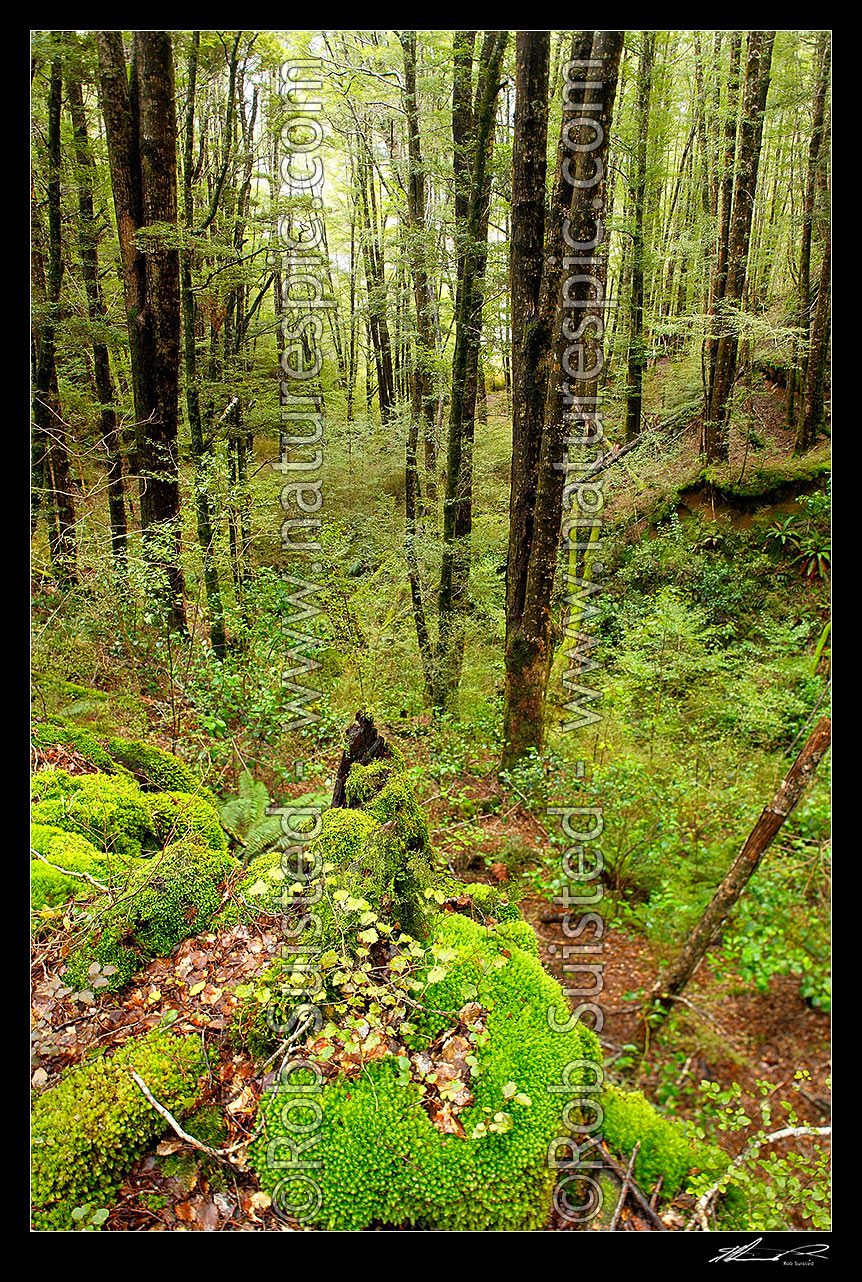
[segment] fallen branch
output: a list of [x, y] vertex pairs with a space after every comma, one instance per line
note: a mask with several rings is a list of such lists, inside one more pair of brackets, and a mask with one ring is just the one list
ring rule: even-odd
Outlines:
[[765, 853], [802, 796], [818, 765], [828, 750], [831, 740], [831, 721], [826, 716], [820, 720], [771, 801], [767, 804], [676, 960], [666, 973], [660, 974], [650, 994], [653, 1010], [649, 1018], [653, 1028], [657, 1028], [667, 1016], [666, 1003], [680, 994], [707, 952], [719, 937], [728, 916], [745, 890]]
[[626, 1173], [621, 1188], [619, 1198], [608, 1231], [611, 1232], [616, 1231], [616, 1227], [631, 1183], [633, 1170], [641, 1142], [639, 1139], [633, 1148]]
[[[628, 1191], [634, 1199], [649, 1221], [657, 1231], [668, 1231], [667, 1227], [653, 1208], [642, 1191], [633, 1178], [631, 1178]], [[626, 1172], [607, 1150], [602, 1149], [602, 1162], [621, 1180], [625, 1180]]]
[[831, 1135], [831, 1127], [816, 1128], [803, 1126], [783, 1128], [760, 1139], [750, 1142], [741, 1153], [734, 1158], [725, 1172], [696, 1202], [692, 1218], [686, 1226], [686, 1231], [692, 1231], [695, 1219], [699, 1223], [702, 1231], [709, 1231], [706, 1214], [711, 1202], [729, 1183], [734, 1172], [766, 1145], [780, 1140], [810, 1136]]
[[231, 1154], [245, 1147], [260, 1134], [260, 1129], [247, 1139], [223, 1149], [213, 1149], [185, 1131], [169, 1111], [155, 1099], [146, 1084], [136, 1071], [130, 1070], [131, 1076], [149, 1103], [168, 1123], [180, 1139], [204, 1154], [216, 1160], [223, 1161]]

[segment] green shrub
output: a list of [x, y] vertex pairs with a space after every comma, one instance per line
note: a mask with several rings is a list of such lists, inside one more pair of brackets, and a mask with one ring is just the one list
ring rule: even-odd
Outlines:
[[181, 1039], [164, 1032], [154, 1032], [121, 1048], [110, 1060], [100, 1053], [94, 1060], [71, 1071], [59, 1084], [35, 1099], [32, 1121], [33, 1176], [32, 1189], [34, 1227], [40, 1231], [66, 1231], [75, 1227], [74, 1208], [98, 1201], [99, 1205], [114, 1197], [131, 1163], [165, 1130], [165, 1121], [150, 1105], [129, 1074], [131, 1069], [137, 1071], [157, 1099], [172, 1113], [180, 1116], [191, 1107], [198, 1093], [198, 1078], [205, 1066], [198, 1038]]

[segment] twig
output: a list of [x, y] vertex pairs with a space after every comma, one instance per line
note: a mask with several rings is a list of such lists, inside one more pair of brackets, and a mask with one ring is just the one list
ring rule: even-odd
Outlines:
[[616, 1231], [617, 1225], [628, 1190], [631, 1183], [633, 1169], [641, 1141], [639, 1139], [633, 1148], [626, 1173], [621, 1188], [619, 1198], [608, 1231], [611, 1232]]
[[44, 862], [49, 866], [66, 875], [74, 877], [88, 881], [97, 889], [105, 893], [109, 893], [109, 889], [105, 886], [86, 873], [73, 872], [52, 863], [43, 855], [31, 847], [31, 855]]
[[[632, 1179], [628, 1190], [654, 1228], [658, 1231], [668, 1231], [666, 1226], [648, 1201], [636, 1182]], [[622, 1167], [607, 1150], [602, 1150], [602, 1162], [621, 1180], [625, 1178], [626, 1173]]]
[[223, 1149], [216, 1150], [203, 1143], [182, 1129], [182, 1128], [170, 1112], [156, 1100], [143, 1080], [134, 1070], [130, 1070], [131, 1076], [152, 1107], [167, 1121], [178, 1137], [199, 1151], [216, 1160], [223, 1161], [231, 1154], [248, 1145], [261, 1132], [259, 1131], [247, 1139]]
[[282, 1052], [287, 1050], [290, 1046], [301, 1037], [313, 1021], [313, 1016], [309, 1015], [304, 1023], [291, 1034], [264, 1063], [262, 1067], [264, 1069], [278, 1057]]
[[710, 1231], [706, 1219], [706, 1212], [710, 1204], [717, 1194], [727, 1187], [734, 1171], [752, 1157], [764, 1146], [785, 1139], [809, 1136], [831, 1135], [831, 1127], [803, 1127], [783, 1128], [748, 1144], [742, 1152], [735, 1157], [724, 1173], [696, 1202], [692, 1218], [686, 1226], [686, 1232], [693, 1230], [695, 1219], [699, 1223], [702, 1231]]

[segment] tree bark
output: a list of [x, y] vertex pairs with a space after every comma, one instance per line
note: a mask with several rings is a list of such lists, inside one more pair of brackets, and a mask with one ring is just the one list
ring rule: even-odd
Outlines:
[[[652, 1000], [660, 1005], [682, 992], [708, 950], [716, 941], [729, 914], [745, 890], [766, 851], [799, 801], [831, 742], [831, 720], [825, 716], [818, 723], [772, 800], [765, 808], [674, 964], [659, 977], [651, 993]], [[669, 1011], [658, 1009], [657, 1018], [664, 1019]]]
[[[226, 640], [222, 600], [215, 554], [217, 515], [209, 490], [208, 466], [211, 454], [204, 438], [198, 381], [196, 344], [197, 310], [193, 287], [191, 246], [186, 246], [182, 251], [181, 270], [186, 406], [191, 436], [191, 447], [195, 470], [195, 498], [197, 529], [203, 562], [204, 585], [209, 613], [211, 642], [214, 654], [222, 661], [226, 655]], [[194, 226], [194, 208], [192, 183], [195, 99], [199, 42], [200, 33], [196, 31], [193, 36], [188, 66], [188, 96], [186, 112], [183, 160], [183, 214], [187, 233], [191, 233]]]
[[[809, 148], [805, 196], [803, 210], [799, 274], [799, 307], [797, 321], [800, 330], [805, 334], [809, 333], [812, 321], [810, 280], [812, 235], [818, 171], [824, 133], [825, 104], [831, 58], [829, 33], [823, 31], [818, 42], [817, 78], [813, 102], [812, 131]], [[797, 367], [792, 369], [788, 380], [787, 399], [787, 425], [792, 429], [796, 424], [799, 398], [797, 392], [799, 386], [805, 387], [808, 363], [798, 350]], [[809, 448], [811, 443], [800, 422], [794, 453], [798, 454]]]
[[121, 32], [98, 32], [100, 89], [120, 246], [129, 334], [136, 421], [137, 472], [139, 479], [142, 539], [147, 557], [167, 578], [168, 614], [171, 626], [185, 632], [184, 582], [180, 564], [179, 487], [177, 442], [180, 335], [180, 292], [179, 247], [169, 235], [153, 235], [145, 255], [135, 241], [141, 231], [152, 225], [177, 225], [177, 179], [173, 64], [170, 32], [142, 31], [134, 32], [131, 75], [128, 79]]
[[79, 235], [83, 276], [87, 298], [89, 319], [95, 331], [92, 345], [95, 387], [100, 405], [100, 432], [108, 462], [108, 495], [113, 559], [116, 567], [125, 571], [128, 533], [115, 390], [107, 345], [98, 335], [98, 328], [104, 326], [106, 316], [100, 282], [98, 256], [98, 235], [94, 210], [93, 191], [94, 160], [89, 138], [81, 85], [74, 77], [67, 76], [67, 96], [74, 135], [79, 187]]
[[748, 55], [733, 195], [731, 223], [728, 242], [726, 277], [720, 261], [713, 310], [714, 331], [717, 336], [706, 412], [705, 450], [707, 462], [725, 461], [729, 454], [728, 419], [737, 363], [738, 345], [738, 322], [733, 313], [742, 303], [745, 290], [751, 232], [762, 140], [764, 115], [770, 80], [771, 61], [775, 32], [751, 31], [748, 38]]
[[646, 361], [644, 347], [644, 288], [645, 244], [644, 235], [647, 180], [647, 156], [652, 75], [655, 50], [655, 34], [644, 31], [642, 35], [642, 45], [639, 59], [637, 85], [637, 108], [638, 134], [635, 181], [633, 188], [635, 215], [632, 249], [632, 263], [628, 360], [628, 391], [626, 411], [626, 440], [630, 442], [639, 435], [642, 406], [642, 392], [643, 372]]
[[[540, 750], [544, 740], [545, 699], [552, 658], [552, 603], [560, 542], [568, 442], [574, 425], [567, 411], [563, 381], [563, 360], [571, 341], [568, 314], [573, 302], [593, 309], [588, 321], [578, 309], [576, 324], [585, 320], [581, 356], [585, 378], [577, 383], [577, 399], [588, 404], [598, 395], [604, 322], [602, 300], [589, 297], [597, 279], [603, 293], [601, 267], [590, 275], [604, 241], [607, 151], [623, 40], [623, 32], [579, 32], [573, 38], [572, 61], [592, 58], [602, 69], [584, 68], [583, 81], [601, 87], [576, 90], [575, 99], [564, 102], [554, 192], [545, 244], [545, 260], [538, 309], [539, 324], [518, 330], [513, 317], [513, 360], [522, 361], [520, 402], [526, 434], [517, 466], [513, 458], [513, 481], [525, 496], [513, 501], [515, 511], [532, 510], [532, 520], [522, 527], [519, 516], [510, 537], [510, 561], [507, 574], [506, 699], [501, 768], [508, 768], [530, 749]], [[594, 107], [588, 118], [599, 126], [584, 141], [599, 139], [595, 149], [570, 156], [566, 137], [586, 100]], [[568, 294], [563, 258], [577, 265]], [[574, 179], [584, 185], [573, 188], [567, 170], [570, 159]], [[516, 232], [513, 208], [513, 246], [522, 232]]]
[[[493, 150], [496, 102], [500, 86], [500, 73], [508, 32], [486, 32], [482, 47], [471, 136], [472, 170], [466, 218], [461, 226], [455, 341], [453, 363], [445, 497], [443, 508], [443, 549], [438, 606], [437, 688], [436, 705], [444, 710], [454, 710], [463, 660], [463, 621], [470, 567], [470, 545], [472, 526], [472, 473], [478, 361], [481, 340], [490, 193], [490, 162]], [[453, 131], [456, 138], [456, 156], [464, 140], [458, 138], [462, 105], [458, 93], [454, 94]]]
[[45, 297], [45, 315], [38, 341], [33, 404], [37, 458], [42, 461], [43, 481], [50, 482], [51, 512], [49, 528], [52, 561], [59, 586], [67, 589], [77, 583], [77, 552], [74, 497], [72, 491], [65, 423], [62, 419], [56, 368], [56, 335], [59, 318], [63, 272], [61, 189], [61, 132], [62, 64], [59, 52], [52, 58], [48, 99], [47, 152], [48, 261]]

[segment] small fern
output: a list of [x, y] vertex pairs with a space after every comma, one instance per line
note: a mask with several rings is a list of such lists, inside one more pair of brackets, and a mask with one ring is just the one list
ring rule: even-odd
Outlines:
[[282, 836], [282, 831], [279, 816], [266, 814], [271, 801], [267, 788], [262, 782], [255, 780], [249, 772], [244, 771], [240, 779], [238, 794], [228, 799], [221, 808], [221, 817], [224, 825], [238, 834], [243, 840], [242, 862], [245, 866], [252, 860], [275, 846]]

